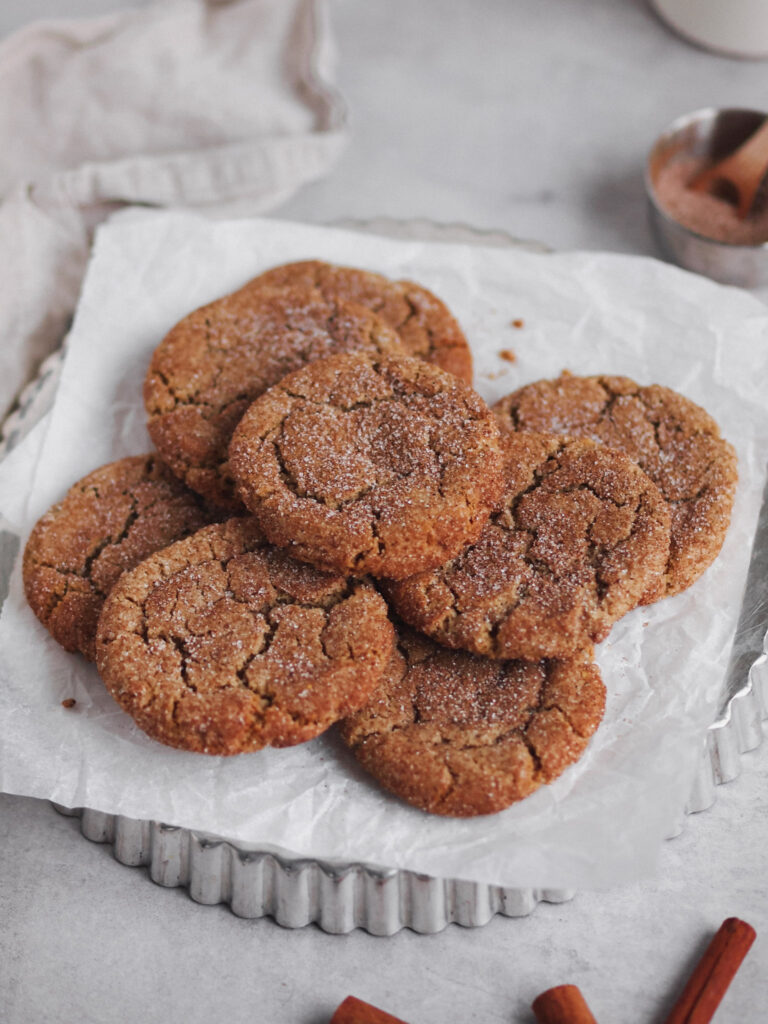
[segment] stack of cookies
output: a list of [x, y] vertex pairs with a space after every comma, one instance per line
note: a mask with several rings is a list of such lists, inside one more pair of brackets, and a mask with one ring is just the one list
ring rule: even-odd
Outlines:
[[230, 295], [193, 312], [172, 329], [153, 354], [143, 390], [154, 454], [121, 460], [87, 475], [36, 524], [25, 549], [23, 571], [29, 605], [59, 643], [95, 661], [109, 692], [151, 738], [181, 749], [223, 756], [304, 742], [340, 721], [340, 736], [379, 783], [412, 804], [437, 814], [465, 816], [496, 812], [554, 779], [583, 753], [604, 712], [605, 692], [591, 649], [624, 613], [688, 587], [717, 556], [727, 527], [736, 483], [736, 457], [709, 415], [685, 398], [661, 386], [642, 387], [622, 377], [563, 377], [523, 387], [490, 410], [471, 387], [472, 367], [468, 342], [445, 304], [421, 286], [354, 269], [308, 261], [275, 268]]

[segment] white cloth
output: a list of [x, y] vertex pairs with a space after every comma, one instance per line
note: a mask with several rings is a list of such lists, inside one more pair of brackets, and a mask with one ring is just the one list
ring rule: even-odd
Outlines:
[[60, 342], [76, 302], [89, 251], [91, 229], [119, 204], [187, 206], [230, 214], [263, 212], [327, 171], [340, 152], [344, 137], [344, 105], [329, 79], [331, 58], [324, 0], [159, 0], [147, 7], [95, 19], [38, 22], [0, 43], [0, 198], [0, 417], [42, 358]]

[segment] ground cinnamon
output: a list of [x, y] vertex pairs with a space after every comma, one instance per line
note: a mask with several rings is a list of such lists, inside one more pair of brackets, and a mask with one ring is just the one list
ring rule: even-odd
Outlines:
[[566, 984], [549, 989], [538, 996], [531, 1006], [539, 1024], [597, 1024], [578, 986]]
[[348, 996], [339, 1006], [331, 1019], [330, 1024], [406, 1024], [408, 1023], [352, 996]]
[[730, 918], [725, 920], [705, 951], [675, 1005], [664, 1024], [707, 1024], [711, 1019], [756, 936], [755, 930], [747, 923], [737, 918]]
[[737, 245], [759, 245], [768, 241], [768, 206], [763, 198], [754, 211], [744, 218], [740, 217], [736, 205], [720, 195], [693, 190], [689, 185], [708, 163], [699, 157], [681, 156], [672, 159], [661, 169], [654, 184], [654, 192], [659, 205], [676, 221], [692, 231], [717, 241]]

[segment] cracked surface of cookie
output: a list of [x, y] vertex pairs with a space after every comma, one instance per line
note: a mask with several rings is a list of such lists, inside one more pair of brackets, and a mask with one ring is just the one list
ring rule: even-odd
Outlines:
[[147, 735], [174, 748], [227, 756], [271, 746], [289, 746], [312, 738], [367, 701], [391, 655], [394, 634], [385, 603], [371, 583], [328, 574], [298, 562], [268, 543], [252, 519], [233, 519], [206, 528], [150, 557], [116, 584], [106, 602], [98, 625], [96, 662], [109, 692]]
[[234, 427], [251, 402], [288, 373], [316, 359], [342, 351], [402, 352], [399, 336], [387, 323], [367, 308], [342, 300], [326, 300], [317, 289], [298, 286], [287, 288], [264, 288], [250, 295], [241, 290], [194, 311], [173, 327], [153, 353], [143, 389], [150, 436], [170, 468], [189, 486], [224, 509], [243, 511], [235, 496], [227, 461], [227, 447]]
[[565, 373], [556, 379], [540, 381], [522, 388], [499, 401], [493, 408], [503, 430], [554, 432], [589, 438], [627, 453], [657, 485], [669, 505], [672, 519], [670, 556], [666, 570], [656, 589], [644, 596], [643, 604], [680, 592], [692, 584], [718, 556], [728, 528], [738, 476], [735, 450], [720, 434], [719, 426], [704, 409], [671, 389], [657, 385], [643, 387], [623, 376], [580, 377]]
[[215, 516], [205, 508], [199, 496], [185, 487], [154, 454], [125, 458], [99, 468], [80, 480], [36, 524], [25, 547], [22, 572], [27, 599], [36, 615], [60, 645], [70, 652], [79, 651], [93, 661], [97, 622], [105, 598], [122, 572], [135, 566], [148, 555], [212, 522]]
[[396, 647], [382, 681], [365, 708], [341, 722], [341, 736], [363, 766], [387, 789], [423, 810], [443, 815], [464, 817], [498, 812], [553, 780], [580, 757], [601, 720], [606, 696], [598, 669], [591, 661], [591, 651], [569, 660], [496, 661], [446, 649], [401, 626]]
[[416, 358], [344, 354], [323, 359], [286, 378], [253, 403], [235, 430], [230, 448], [230, 463], [243, 502], [257, 518], [270, 540], [313, 564], [339, 572], [400, 578], [445, 561], [478, 536], [502, 490], [501, 455], [496, 424], [485, 403], [474, 391], [451, 375]]
[[614, 621], [633, 608], [665, 568], [669, 549], [670, 512], [654, 483], [626, 456], [587, 440], [548, 435], [512, 433], [502, 438], [507, 486], [502, 502], [476, 542], [443, 567], [386, 585], [386, 593], [396, 611], [411, 624], [446, 645], [495, 658], [565, 657], [606, 637]]
[[375, 312], [397, 331], [408, 354], [419, 357], [453, 374], [468, 383], [472, 384], [472, 360], [470, 348], [458, 323], [443, 301], [421, 285], [407, 280], [393, 281], [380, 274], [355, 268], [334, 265], [319, 261], [303, 261], [275, 267], [245, 285], [245, 290], [268, 286], [298, 284], [318, 288], [327, 299], [340, 298], [366, 306]]

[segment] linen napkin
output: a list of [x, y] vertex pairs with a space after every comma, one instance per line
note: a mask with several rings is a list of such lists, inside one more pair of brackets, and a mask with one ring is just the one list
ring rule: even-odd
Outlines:
[[0, 137], [4, 142], [0, 168], [0, 306], [4, 313], [0, 343], [0, 418], [43, 357], [59, 344], [73, 313], [89, 254], [91, 231], [120, 204], [192, 207], [228, 216], [261, 212], [287, 198], [303, 184], [324, 174], [339, 155], [344, 138], [344, 104], [332, 85], [330, 37], [324, 0], [158, 0], [142, 8], [93, 19], [37, 22], [0, 43]]

